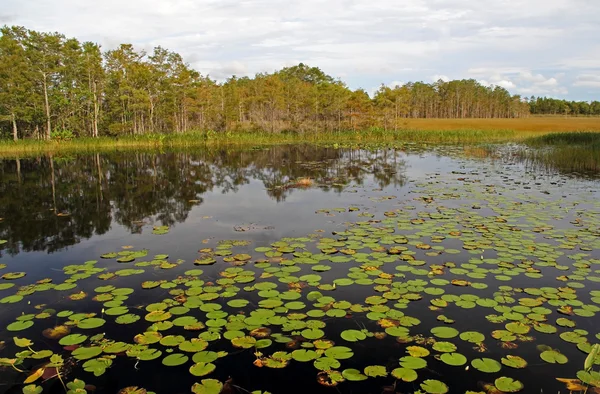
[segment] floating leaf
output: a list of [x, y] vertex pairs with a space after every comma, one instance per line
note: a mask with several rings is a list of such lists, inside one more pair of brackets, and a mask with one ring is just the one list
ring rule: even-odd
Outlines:
[[420, 385], [421, 389], [430, 394], [443, 394], [447, 393], [449, 389], [447, 385], [441, 381], [428, 379], [430, 380], [426, 380]]
[[355, 369], [344, 369], [346, 370], [342, 371], [342, 375], [346, 380], [351, 381], [362, 381], [367, 379], [367, 376], [361, 373], [359, 370]]
[[440, 355], [439, 359], [446, 364], [454, 366], [461, 366], [467, 363], [467, 358], [463, 355], [459, 353], [444, 353]]
[[398, 379], [402, 380], [406, 382], [412, 382], [416, 380], [418, 376], [416, 371], [412, 369], [406, 368], [396, 368], [390, 373], [397, 379]]
[[93, 346], [89, 347], [79, 347], [72, 352], [72, 356], [77, 359], [80, 360], [87, 360], [97, 356], [101, 354], [102, 352], [102, 348], [98, 346]]
[[192, 386], [191, 391], [196, 394], [219, 394], [223, 388], [223, 384], [219, 381], [214, 379], [203, 379], [200, 383], [196, 383]]
[[83, 343], [89, 338], [85, 335], [79, 334], [71, 334], [67, 336], [66, 336], [61, 339], [60, 338], [59, 344], [63, 346], [68, 346], [77, 345]]
[[568, 358], [561, 353], [555, 350], [546, 350], [540, 354], [540, 357], [545, 361], [549, 363], [565, 364], [568, 362]]
[[500, 377], [495, 380], [494, 385], [501, 391], [507, 393], [512, 393], [517, 392], [523, 389], [523, 384], [519, 381], [513, 379], [509, 377]]
[[367, 366], [364, 370], [364, 374], [370, 377], [386, 377], [388, 374], [386, 368], [383, 366], [377, 365], [373, 365], [375, 366]]
[[500, 371], [502, 365], [498, 361], [488, 358], [479, 358], [472, 360], [471, 365], [476, 369], [482, 372], [489, 373], [494, 373]]
[[508, 356], [501, 358], [501, 363], [509, 367], [515, 368], [519, 369], [524, 368], [527, 366], [527, 362], [522, 357], [518, 356], [510, 355], [506, 355]]
[[313, 360], [319, 357], [319, 356], [315, 351], [308, 349], [297, 349], [299, 350], [294, 350], [292, 353], [292, 358], [297, 361], [304, 362], [312, 361]]
[[[167, 356], [162, 360], [162, 364], [166, 366], [178, 366], [186, 363], [189, 359], [189, 357], [183, 354], [179, 353], [175, 353]], [[202, 375], [197, 375], [200, 376]]]
[[431, 329], [431, 333], [437, 337], [444, 339], [448, 339], [453, 338], [459, 335], [459, 331], [451, 327], [447, 327], [442, 326], [438, 327], [435, 327]]
[[209, 363], [200, 362], [193, 365], [189, 370], [192, 375], [197, 376], [204, 376], [209, 374], [213, 372], [216, 368], [215, 364]]
[[97, 328], [103, 326], [106, 322], [104, 319], [100, 318], [87, 318], [82, 320], [81, 320], [77, 323], [77, 327], [83, 329], [92, 329]]
[[424, 368], [427, 366], [427, 362], [425, 359], [416, 357], [409, 356], [405, 356], [399, 359], [401, 367], [409, 369], [419, 369]]
[[352, 329], [350, 329], [342, 332], [340, 335], [344, 340], [351, 342], [355, 342], [366, 339], [366, 334], [361, 331]]

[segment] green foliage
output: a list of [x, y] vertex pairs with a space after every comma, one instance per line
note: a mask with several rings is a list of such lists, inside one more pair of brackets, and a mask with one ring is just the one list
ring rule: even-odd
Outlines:
[[[204, 76], [186, 64], [180, 55], [158, 46], [148, 55], [126, 43], [103, 53], [97, 44], [85, 42], [56, 33], [42, 33], [15, 26], [2, 28], [0, 39], [0, 56], [3, 60], [0, 70], [0, 133], [15, 139], [32, 138], [61, 141], [72, 139], [74, 129], [79, 136], [140, 137], [160, 147], [170, 135], [196, 131], [201, 141], [233, 138], [241, 132], [285, 133], [286, 138], [301, 137], [303, 133], [328, 131], [333, 132], [368, 130], [369, 135], [382, 136], [391, 131], [411, 128], [406, 125], [406, 118], [503, 118], [522, 117], [529, 114], [530, 105], [500, 86], [487, 87], [472, 79], [430, 83], [417, 82], [391, 87], [382, 85], [372, 98], [363, 89], [351, 90], [342, 82], [314, 67], [301, 63], [270, 74], [260, 73], [251, 78], [232, 77], [221, 83]], [[600, 110], [600, 104], [572, 104], [571, 113], [593, 113]], [[538, 99], [534, 111], [542, 110], [544, 103]]]

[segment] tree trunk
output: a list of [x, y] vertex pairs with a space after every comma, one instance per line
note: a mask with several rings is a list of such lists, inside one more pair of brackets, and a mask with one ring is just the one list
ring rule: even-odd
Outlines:
[[94, 90], [93, 88], [94, 106], [94, 116], [93, 133], [93, 137], [97, 138], [98, 136], [98, 127], [99, 109], [97, 93], [97, 85], [95, 81], [93, 83]]
[[16, 142], [18, 139], [18, 130], [17, 126], [16, 119], [14, 112], [12, 114], [11, 112], [13, 130], [12, 132], [13, 136], [13, 140]]
[[45, 73], [43, 75], [44, 78], [43, 83], [44, 92], [45, 106], [45, 107], [47, 122], [46, 132], [45, 139], [50, 140], [51, 138], [51, 127], [50, 110], [48, 97], [47, 86], [47, 77]]

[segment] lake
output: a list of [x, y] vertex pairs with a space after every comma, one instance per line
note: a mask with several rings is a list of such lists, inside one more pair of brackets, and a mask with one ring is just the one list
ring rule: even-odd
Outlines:
[[584, 372], [584, 361], [600, 337], [600, 175], [591, 168], [536, 161], [513, 145], [485, 148], [405, 145], [364, 149], [298, 145], [245, 149], [222, 149], [39, 157], [0, 160], [0, 393], [42, 393], [73, 393], [205, 393], [389, 393], [544, 392], [570, 391], [558, 378], [579, 379], [568, 383], [571, 391], [600, 392], [600, 357], [592, 369]]

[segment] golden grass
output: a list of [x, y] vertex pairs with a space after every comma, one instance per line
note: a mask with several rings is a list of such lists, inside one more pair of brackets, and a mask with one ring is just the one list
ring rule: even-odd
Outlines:
[[333, 144], [333, 145], [402, 142], [427, 143], [441, 143], [471, 145], [489, 142], [523, 141], [528, 138], [559, 132], [581, 132], [600, 131], [600, 117], [575, 117], [546, 116], [517, 119], [406, 119], [398, 130], [371, 129], [355, 132], [355, 131], [276, 134], [265, 132], [244, 133], [240, 132], [231, 134], [219, 133], [209, 135], [202, 132], [192, 132], [180, 135], [176, 134], [165, 135], [149, 134], [134, 137], [128, 136], [117, 138], [103, 137], [95, 139], [89, 138], [79, 138], [69, 141], [43, 141], [27, 140], [15, 142], [5, 140], [0, 142], [0, 157], [31, 156], [47, 153], [89, 153], [131, 150], [153, 150], [202, 148], [220, 146], [242, 146], [249, 147], [262, 145], [306, 143]]
[[489, 119], [485, 118], [467, 119], [442, 119], [438, 118], [426, 119], [408, 119], [401, 125], [405, 128], [420, 130], [446, 130], [467, 129], [490, 130], [512, 130], [518, 132], [543, 133], [560, 132], [583, 131], [600, 131], [600, 117], [576, 117], [554, 116], [534, 116], [527, 118], [520, 118], [512, 119], [500, 118]]

